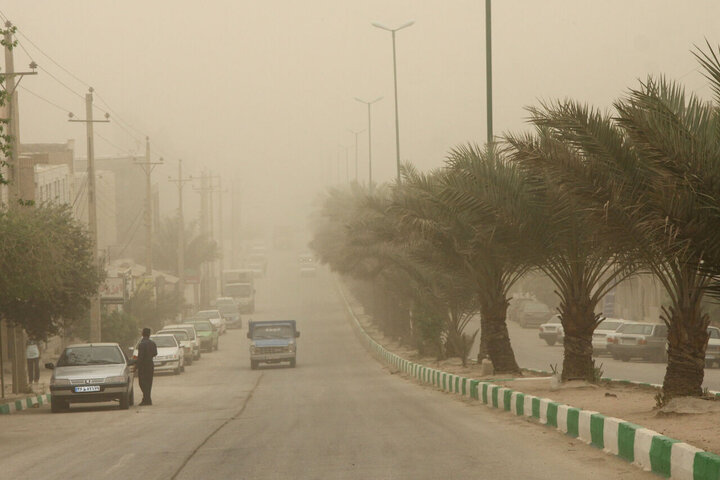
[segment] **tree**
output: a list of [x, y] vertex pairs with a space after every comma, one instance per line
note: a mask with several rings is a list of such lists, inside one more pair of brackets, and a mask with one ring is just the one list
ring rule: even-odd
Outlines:
[[43, 205], [35, 207], [24, 206], [0, 212], [0, 272], [0, 314], [13, 324], [22, 326], [31, 338], [42, 339], [58, 332], [62, 326], [83, 317], [89, 309], [89, 299], [96, 291], [105, 274], [93, 263], [92, 242], [84, 227], [73, 218], [69, 207], [65, 205]]
[[[153, 255], [154, 263], [158, 269], [178, 275], [178, 247], [179, 241], [178, 236], [179, 216], [166, 217], [160, 222], [160, 226], [154, 237]], [[185, 226], [185, 269], [198, 272], [202, 264], [219, 258], [220, 253], [216, 242], [207, 235], [202, 235], [197, 232], [197, 222], [191, 222]]]

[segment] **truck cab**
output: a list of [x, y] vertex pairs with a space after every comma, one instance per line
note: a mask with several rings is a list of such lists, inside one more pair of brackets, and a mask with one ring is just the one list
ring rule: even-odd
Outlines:
[[223, 292], [224, 296], [233, 298], [237, 304], [239, 312], [244, 313], [253, 313], [255, 309], [255, 289], [252, 283], [233, 283], [224, 285]]
[[249, 321], [247, 336], [250, 340], [250, 347], [251, 369], [256, 369], [261, 362], [270, 364], [284, 362], [289, 362], [291, 368], [296, 366], [296, 358], [297, 348], [296, 339], [300, 336], [300, 332], [296, 329], [296, 320], [279, 320], [275, 321]]

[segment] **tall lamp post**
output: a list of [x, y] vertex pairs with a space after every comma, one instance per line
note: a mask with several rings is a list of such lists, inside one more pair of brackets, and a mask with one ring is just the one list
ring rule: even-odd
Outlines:
[[486, 0], [485, 4], [486, 10], [486, 87], [487, 109], [487, 142], [489, 147], [492, 148], [494, 138], [493, 133], [492, 97], [492, 41], [491, 18], [491, 0]]
[[370, 194], [373, 190], [372, 177], [372, 153], [371, 130], [371, 105], [381, 100], [384, 97], [381, 96], [372, 101], [366, 101], [356, 97], [355, 100], [359, 102], [367, 105], [368, 113], [368, 129], [367, 127], [368, 135], [368, 161], [369, 183], [368, 186]]
[[395, 42], [396, 32], [398, 31], [411, 26], [416, 22], [410, 21], [405, 24], [393, 29], [384, 26], [378, 23], [372, 23], [373, 26], [380, 29], [391, 32], [392, 39], [393, 61], [394, 87], [395, 113], [396, 147], [397, 181], [399, 185], [401, 181], [400, 170], [400, 157], [399, 134], [398, 98], [397, 91], [397, 79], [396, 56], [396, 40]]
[[355, 131], [350, 129], [349, 131], [354, 135], [355, 139], [355, 145], [354, 143], [355, 149], [355, 181], [357, 184], [358, 180], [358, 135], [366, 130], [361, 130]]

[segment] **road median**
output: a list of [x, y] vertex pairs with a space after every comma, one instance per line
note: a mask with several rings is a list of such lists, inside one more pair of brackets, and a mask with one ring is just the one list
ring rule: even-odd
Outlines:
[[30, 408], [37, 408], [45, 404], [50, 402], [51, 394], [42, 394], [40, 395], [34, 395], [23, 398], [13, 400], [0, 404], [0, 414], [9, 414]]

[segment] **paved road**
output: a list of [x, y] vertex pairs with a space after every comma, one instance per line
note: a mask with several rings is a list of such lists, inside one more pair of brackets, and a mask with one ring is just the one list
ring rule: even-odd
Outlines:
[[156, 378], [152, 407], [132, 407], [128, 412], [109, 407], [73, 407], [70, 413], [50, 414], [47, 406], [0, 418], [0, 478], [16, 479], [125, 478], [160, 479], [455, 479], [485, 478], [561, 479], [656, 478], [623, 462], [544, 427], [529, 424], [527, 420], [465, 402], [391, 374], [368, 355], [355, 338], [329, 274], [322, 272], [316, 278], [300, 280], [292, 254], [272, 257], [268, 277], [258, 282], [258, 311], [254, 319], [298, 318], [301, 332], [297, 369], [273, 367], [250, 371], [244, 331], [232, 330], [221, 338], [220, 351], [206, 355], [182, 375]]

